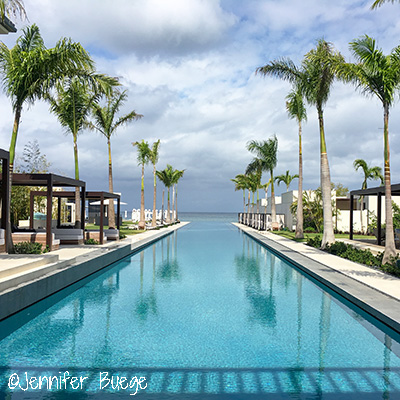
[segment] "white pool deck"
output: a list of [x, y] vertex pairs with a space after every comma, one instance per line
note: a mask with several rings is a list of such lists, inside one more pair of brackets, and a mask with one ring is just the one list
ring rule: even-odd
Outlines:
[[[394, 329], [400, 332], [400, 279], [363, 265], [327, 253], [320, 250], [269, 232], [259, 231], [241, 224], [233, 223], [240, 229], [289, 260], [302, 270], [344, 297]], [[369, 248], [375, 251], [384, 251], [384, 247], [357, 242], [357, 247]], [[344, 241], [354, 244], [351, 240]]]

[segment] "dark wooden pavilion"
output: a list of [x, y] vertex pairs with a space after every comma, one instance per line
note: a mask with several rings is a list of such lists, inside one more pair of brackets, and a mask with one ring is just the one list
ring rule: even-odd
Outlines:
[[[120, 194], [111, 193], [100, 191], [87, 191], [84, 198], [86, 200], [100, 200], [100, 244], [103, 244], [104, 222], [104, 201], [108, 199], [117, 199], [117, 215], [120, 215]], [[75, 193], [71, 191], [54, 191], [52, 196], [58, 198], [58, 206], [57, 223], [57, 227], [61, 226], [61, 198], [71, 199], [75, 199]], [[46, 192], [40, 191], [31, 191], [30, 198], [30, 221], [33, 221], [33, 202], [34, 196], [46, 196]], [[83, 201], [81, 211], [83, 212], [81, 222], [82, 220], [82, 228], [84, 231], [85, 209], [85, 203]], [[119, 222], [119, 218], [117, 218], [117, 229], [119, 230], [120, 227]]]
[[[382, 231], [381, 227], [382, 223], [382, 196], [385, 196], [385, 186], [381, 186], [377, 187], [350, 191], [350, 240], [353, 240], [353, 222], [354, 200], [354, 195], [359, 197], [364, 196], [377, 196], [377, 235], [378, 245], [381, 245], [382, 243], [381, 235]], [[400, 196], [400, 184], [392, 184], [391, 187], [391, 196]]]
[[[46, 243], [51, 251], [52, 245], [52, 200], [56, 195], [57, 191], [53, 191], [53, 187], [62, 187], [60, 188], [71, 187], [80, 188], [81, 206], [81, 229], [84, 229], [85, 217], [85, 207], [86, 183], [82, 181], [50, 173], [26, 174], [13, 173], [12, 178], [12, 186], [46, 187], [46, 191], [39, 192], [41, 195], [46, 197]], [[33, 215], [33, 208], [31, 204], [31, 218]], [[71, 192], [75, 197], [75, 192]], [[30, 221], [34, 221], [32, 217]]]

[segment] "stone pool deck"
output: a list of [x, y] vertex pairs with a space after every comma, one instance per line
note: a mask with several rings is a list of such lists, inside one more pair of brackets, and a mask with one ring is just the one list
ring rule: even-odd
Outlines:
[[158, 230], [151, 230], [130, 236], [120, 241], [109, 242], [103, 245], [82, 245], [78, 246], [70, 245], [60, 246], [60, 249], [47, 254], [37, 255], [16, 255], [0, 254], [0, 320], [9, 316], [104, 268], [113, 263], [170, 234], [174, 231], [188, 224], [188, 222], [183, 222]]
[[400, 279], [354, 262], [332, 255], [298, 242], [265, 231], [261, 232], [238, 223], [233, 224], [240, 229], [284, 258], [309, 275], [376, 318], [400, 333]]

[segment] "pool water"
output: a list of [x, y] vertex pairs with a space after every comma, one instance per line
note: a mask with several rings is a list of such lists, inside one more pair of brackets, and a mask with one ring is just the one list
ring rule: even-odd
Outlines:
[[[312, 282], [304, 275], [233, 226], [222, 218], [197, 220], [143, 250], [114, 264], [103, 272], [0, 324], [0, 398], [77, 398], [138, 395], [142, 399], [208, 399], [400, 399], [400, 348], [397, 335], [387, 329], [380, 330], [371, 318], [367, 319]], [[47, 377], [53, 378], [51, 388], [47, 384]], [[9, 333], [11, 326], [19, 327]]]

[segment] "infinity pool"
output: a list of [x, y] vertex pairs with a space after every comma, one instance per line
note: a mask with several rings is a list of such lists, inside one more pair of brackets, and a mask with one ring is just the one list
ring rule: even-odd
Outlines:
[[388, 330], [379, 330], [371, 319], [366, 319], [323, 290], [294, 268], [224, 220], [205, 221], [198, 220], [128, 258], [122, 260], [100, 273], [5, 321], [0, 324], [0, 398], [81, 398], [136, 395], [143, 399], [400, 399], [400, 348], [397, 336]]

